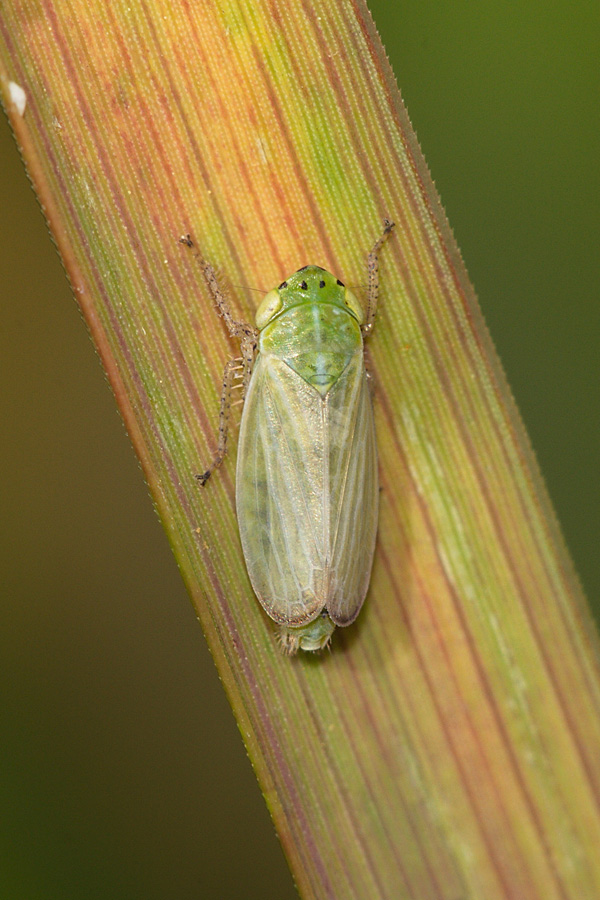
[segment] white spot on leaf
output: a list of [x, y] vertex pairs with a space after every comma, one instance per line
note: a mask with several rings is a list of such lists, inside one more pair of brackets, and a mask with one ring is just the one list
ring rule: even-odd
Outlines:
[[8, 86], [10, 101], [20, 116], [24, 115], [27, 100], [25, 91], [22, 87], [13, 81], [9, 81]]

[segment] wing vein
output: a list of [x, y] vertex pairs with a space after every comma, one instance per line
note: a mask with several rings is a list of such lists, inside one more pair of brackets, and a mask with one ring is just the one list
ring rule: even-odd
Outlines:
[[[344, 503], [348, 482], [348, 474], [355, 455], [352, 451], [353, 447], [360, 404], [360, 398], [353, 406], [352, 427], [348, 429], [348, 434], [352, 436], [352, 448], [350, 446], [346, 455], [345, 471], [343, 476], [342, 487], [336, 512], [336, 520], [335, 531], [331, 551], [331, 560], [335, 559], [341, 518], [341, 513]], [[332, 494], [329, 490], [328, 494]]]

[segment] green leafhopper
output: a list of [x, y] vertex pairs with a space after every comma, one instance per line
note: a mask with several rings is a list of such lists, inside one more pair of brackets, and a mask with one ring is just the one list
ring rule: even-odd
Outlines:
[[[267, 294], [256, 312], [256, 328], [233, 319], [210, 264], [202, 262], [203, 274], [210, 292], [232, 335], [241, 339], [242, 358], [228, 362], [223, 378], [218, 448], [212, 465], [198, 479], [203, 485], [225, 456], [231, 398], [237, 376], [244, 400], [238, 447], [236, 482], [236, 507], [242, 545], [251, 584], [264, 610], [280, 627], [281, 646], [289, 653], [320, 650], [328, 645], [335, 627], [350, 625], [359, 613], [369, 585], [378, 522], [378, 474], [373, 412], [365, 365], [363, 340], [373, 329], [378, 291], [378, 252], [395, 225], [386, 219], [384, 230], [367, 257], [368, 299], [366, 316], [355, 296], [338, 278], [316, 265], [304, 266]], [[191, 247], [190, 237], [180, 239]]]

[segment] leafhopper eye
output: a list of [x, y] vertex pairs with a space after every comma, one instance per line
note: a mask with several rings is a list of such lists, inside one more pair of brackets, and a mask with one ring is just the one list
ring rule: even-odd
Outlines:
[[279, 313], [282, 308], [282, 300], [278, 289], [274, 289], [266, 294], [257, 310], [255, 318], [256, 327], [261, 331], [273, 317]]
[[364, 312], [356, 296], [347, 288], [345, 288], [344, 299], [346, 305], [350, 311], [361, 325], [364, 321]]

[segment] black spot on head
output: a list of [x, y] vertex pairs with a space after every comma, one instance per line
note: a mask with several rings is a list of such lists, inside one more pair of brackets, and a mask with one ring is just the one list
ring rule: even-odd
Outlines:
[[303, 290], [307, 290], [308, 288], [307, 282], [303, 280], [300, 285], [300, 288]]
[[319, 283], [319, 287], [322, 288], [326, 287], [325, 286], [325, 281], [323, 280], [322, 279]]
[[279, 285], [278, 290], [281, 290], [288, 287], [287, 281], [284, 281]]
[[337, 283], [338, 285], [343, 287], [345, 286], [343, 282], [339, 279], [337, 279]]

